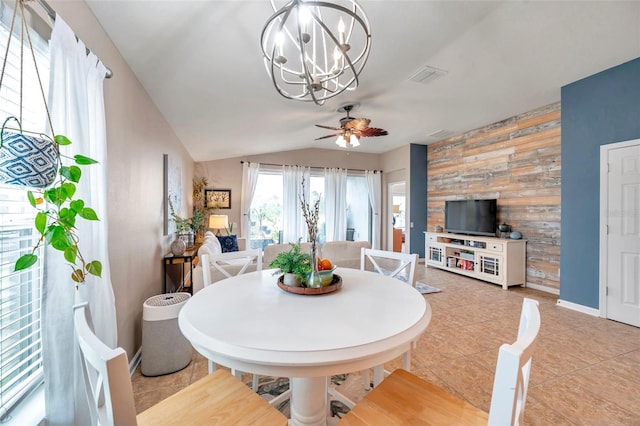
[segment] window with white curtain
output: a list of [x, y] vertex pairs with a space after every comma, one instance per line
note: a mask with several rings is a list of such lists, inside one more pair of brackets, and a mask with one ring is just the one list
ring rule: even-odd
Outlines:
[[347, 202], [347, 228], [346, 239], [354, 241], [371, 241], [371, 234], [372, 220], [371, 222], [372, 211], [368, 195], [368, 188], [365, 176], [361, 174], [347, 175], [347, 188], [346, 192]]
[[251, 204], [250, 213], [250, 223], [249, 244], [252, 249], [259, 248], [263, 248], [271, 244], [278, 243], [280, 239], [280, 231], [282, 230], [283, 182], [283, 176], [281, 171], [263, 171], [261, 170], [258, 177], [255, 193]]
[[[25, 188], [0, 184], [0, 422], [11, 408], [43, 380], [42, 367], [41, 326], [42, 253], [38, 253], [40, 262], [24, 271], [14, 272], [14, 264], [19, 256], [29, 251], [35, 244], [39, 235], [33, 225], [35, 211], [28, 202]], [[22, 123], [23, 129], [43, 133], [46, 129], [46, 114], [43, 100], [29, 49], [25, 45], [22, 78], [20, 74], [20, 42], [15, 27], [0, 92], [0, 120], [10, 116], [20, 117], [20, 81], [23, 80], [23, 94]], [[30, 31], [45, 95], [48, 90], [49, 64], [47, 43], [34, 31]], [[0, 59], [4, 58], [11, 14], [10, 9], [2, 3], [0, 25]], [[9, 125], [15, 128], [15, 121]]]
[[[283, 202], [283, 178], [281, 168], [270, 170], [261, 170], [259, 175], [255, 193], [251, 206], [251, 230], [249, 240], [251, 248], [262, 248], [275, 243], [288, 243], [288, 241], [281, 241], [280, 232], [282, 228], [283, 212], [282, 208]], [[347, 175], [347, 239], [356, 240], [370, 240], [371, 230], [371, 209], [368, 198], [368, 190], [365, 177], [360, 173], [354, 172]], [[324, 181], [324, 171], [317, 169], [312, 169], [309, 183], [310, 195], [308, 202], [312, 205], [316, 199], [320, 199], [320, 207], [318, 225], [318, 239], [322, 245], [326, 239], [326, 233]]]

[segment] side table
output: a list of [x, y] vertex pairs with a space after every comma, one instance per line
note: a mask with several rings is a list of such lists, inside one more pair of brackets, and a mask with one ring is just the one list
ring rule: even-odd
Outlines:
[[[196, 257], [198, 251], [193, 250], [187, 251], [182, 255], [178, 255], [178, 256], [171, 254], [164, 256], [163, 281], [164, 294], [168, 292], [167, 285], [167, 265], [180, 265], [181, 271], [181, 280], [175, 291], [180, 291], [184, 288], [190, 293], [192, 293], [192, 279], [194, 258]], [[188, 287], [187, 284], [187, 277], [185, 274], [185, 264], [189, 263]]]

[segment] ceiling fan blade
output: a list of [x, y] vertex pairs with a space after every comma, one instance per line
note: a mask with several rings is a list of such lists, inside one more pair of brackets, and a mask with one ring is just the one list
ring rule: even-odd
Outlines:
[[338, 131], [343, 129], [339, 128], [328, 126], [316, 124], [315, 126], [326, 129], [334, 130]]
[[317, 138], [314, 140], [318, 140], [325, 139], [335, 137], [342, 134], [343, 133], [335, 133], [337, 134], [332, 134]]
[[367, 128], [359, 132], [359, 136], [363, 137], [367, 137], [384, 136], [389, 134], [386, 130], [378, 128]]

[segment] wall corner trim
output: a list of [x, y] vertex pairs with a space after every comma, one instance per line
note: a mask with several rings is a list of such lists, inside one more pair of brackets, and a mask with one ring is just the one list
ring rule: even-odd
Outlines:
[[600, 317], [600, 310], [586, 306], [559, 299], [557, 302], [557, 306], [558, 306], [597, 317]]
[[129, 366], [130, 376], [133, 376], [134, 373], [139, 364], [140, 364], [141, 360], [142, 347], [140, 347], [133, 357], [129, 363]]

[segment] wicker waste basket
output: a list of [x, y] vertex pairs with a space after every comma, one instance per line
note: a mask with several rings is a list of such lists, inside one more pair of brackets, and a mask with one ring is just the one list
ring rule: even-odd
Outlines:
[[178, 324], [178, 315], [182, 307], [191, 297], [189, 293], [177, 292], [179, 293], [169, 293], [151, 297], [144, 302], [143, 309], [142, 342], [141, 369], [142, 374], [146, 376], [156, 376], [175, 372], [182, 369], [188, 365], [192, 358], [192, 347], [190, 343], [180, 332]]

